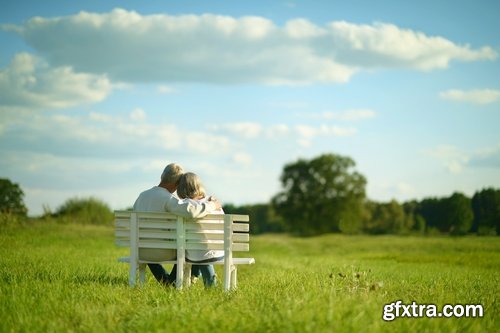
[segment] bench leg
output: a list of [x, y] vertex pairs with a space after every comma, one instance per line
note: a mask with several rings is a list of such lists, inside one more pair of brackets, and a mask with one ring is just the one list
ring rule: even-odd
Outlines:
[[231, 275], [231, 289], [236, 289], [237, 285], [237, 267], [235, 264], [232, 268]]
[[136, 284], [137, 266], [137, 262], [131, 260], [129, 270], [129, 283], [130, 287], [134, 287]]
[[190, 287], [191, 285], [191, 265], [189, 264], [185, 264], [184, 267], [184, 283], [186, 287]]
[[231, 275], [230, 266], [225, 264], [224, 267], [224, 283], [223, 287], [225, 291], [229, 291], [230, 289], [231, 279]]
[[176, 283], [176, 288], [178, 289], [182, 289], [183, 285], [184, 276], [184, 269], [185, 265], [183, 261], [179, 261], [178, 259], [177, 264]]
[[145, 282], [146, 264], [139, 264], [139, 277], [140, 285], [143, 286]]

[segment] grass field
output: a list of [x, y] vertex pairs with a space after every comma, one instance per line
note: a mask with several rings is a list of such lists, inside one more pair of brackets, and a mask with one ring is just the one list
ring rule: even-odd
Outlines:
[[[500, 237], [471, 237], [461, 238], [439, 237], [356, 236], [328, 235], [311, 238], [295, 238], [283, 235], [254, 236], [251, 244], [252, 256], [256, 258], [256, 265], [239, 269], [239, 290], [225, 294], [221, 288], [206, 291], [200, 283], [182, 292], [160, 286], [148, 272], [145, 287], [133, 289], [128, 287], [127, 265], [116, 262], [116, 258], [126, 254], [127, 249], [114, 247], [112, 227], [52, 224], [0, 228], [0, 332], [294, 332], [498, 332], [500, 325]], [[408, 304], [414, 301], [420, 304], [434, 303], [440, 308], [445, 304], [483, 304], [484, 318], [397, 318], [390, 322], [382, 319], [383, 305], [398, 300]]]

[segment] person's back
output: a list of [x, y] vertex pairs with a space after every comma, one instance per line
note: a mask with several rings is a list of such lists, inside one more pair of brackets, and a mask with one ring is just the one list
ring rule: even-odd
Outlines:
[[[213, 265], [207, 263], [213, 262], [222, 259], [224, 255], [224, 251], [208, 250], [186, 250], [186, 260], [192, 263], [192, 275], [195, 276], [203, 275], [204, 283], [206, 287], [216, 285], [216, 277]], [[196, 174], [188, 172], [181, 176], [177, 190], [178, 197], [188, 201], [196, 202], [198, 204], [202, 204], [208, 201], [200, 179]], [[224, 214], [221, 206], [220, 208], [212, 212], [214, 214]], [[203, 263], [205, 265], [199, 265]]]
[[144, 191], [140, 194], [135, 203], [133, 207], [135, 211], [158, 212], [164, 212], [166, 204], [170, 199], [171, 201], [172, 194], [165, 189], [158, 186], [155, 186], [150, 189]]
[[[167, 190], [159, 186], [155, 186], [150, 189], [142, 192], [134, 203], [133, 209], [134, 211], [149, 212], [165, 212], [166, 210], [167, 202], [171, 200], [173, 195]], [[168, 260], [172, 260], [176, 258], [176, 250], [170, 249], [157, 249], [139, 248], [139, 260], [156, 261], [158, 262]]]
[[[161, 176], [161, 180], [160, 184], [140, 193], [133, 206], [134, 211], [155, 212], [170, 212], [188, 218], [197, 218], [202, 217], [221, 207], [220, 203], [214, 200], [203, 203], [181, 200], [173, 194], [176, 190], [180, 178], [184, 172], [181, 166], [173, 163], [166, 166]], [[141, 248], [139, 251], [139, 259], [156, 262], [175, 259], [176, 257], [176, 251], [171, 249], [153, 249]], [[173, 276], [169, 276], [161, 265], [148, 263], [148, 265], [158, 281], [165, 283], [172, 283]]]

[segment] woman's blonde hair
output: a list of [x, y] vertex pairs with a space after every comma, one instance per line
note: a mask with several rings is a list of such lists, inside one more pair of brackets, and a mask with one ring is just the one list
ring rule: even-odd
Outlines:
[[179, 182], [177, 189], [177, 195], [182, 199], [186, 198], [195, 199], [201, 198], [205, 196], [205, 191], [201, 182], [200, 178], [195, 174], [191, 172], [187, 172], [189, 173], [185, 173], [180, 177]]

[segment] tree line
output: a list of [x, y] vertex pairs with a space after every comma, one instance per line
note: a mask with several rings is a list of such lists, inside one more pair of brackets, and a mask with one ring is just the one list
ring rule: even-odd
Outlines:
[[[324, 154], [309, 160], [301, 159], [284, 166], [280, 179], [282, 189], [267, 203], [243, 205], [224, 204], [225, 213], [247, 214], [251, 216], [251, 232], [255, 234], [285, 232], [303, 236], [310, 236], [333, 232], [351, 234], [363, 233], [370, 234], [440, 234], [463, 235], [471, 233], [482, 235], [500, 235], [500, 189], [488, 188], [477, 191], [471, 198], [457, 191], [448, 197], [425, 198], [419, 201], [413, 200], [401, 203], [395, 200], [387, 202], [377, 202], [366, 198], [366, 178], [355, 169], [355, 162], [349, 157], [333, 154]], [[47, 219], [55, 218], [59, 221], [95, 224], [111, 224], [113, 219], [112, 211], [106, 203], [94, 198], [73, 198], [68, 200], [53, 213], [47, 207], [42, 218]], [[7, 179], [0, 179], [0, 218], [5, 220], [5, 216], [26, 217], [27, 211], [23, 201], [24, 194], [19, 185], [11, 182]]]
[[366, 178], [355, 170], [355, 163], [351, 158], [334, 154], [325, 154], [309, 160], [301, 159], [285, 166], [280, 178], [282, 190], [272, 198], [271, 202], [263, 204], [235, 206], [229, 205], [224, 207], [227, 213], [244, 213], [252, 216], [251, 231], [256, 234], [270, 232], [288, 232], [299, 235], [307, 236], [333, 232], [352, 234], [358, 233], [375, 234], [441, 234], [462, 235], [473, 233], [481, 235], [500, 235], [500, 189], [486, 188], [476, 192], [471, 198], [457, 191], [448, 197], [420, 199], [400, 203], [395, 200], [387, 202], [378, 202], [368, 199], [365, 192]]

